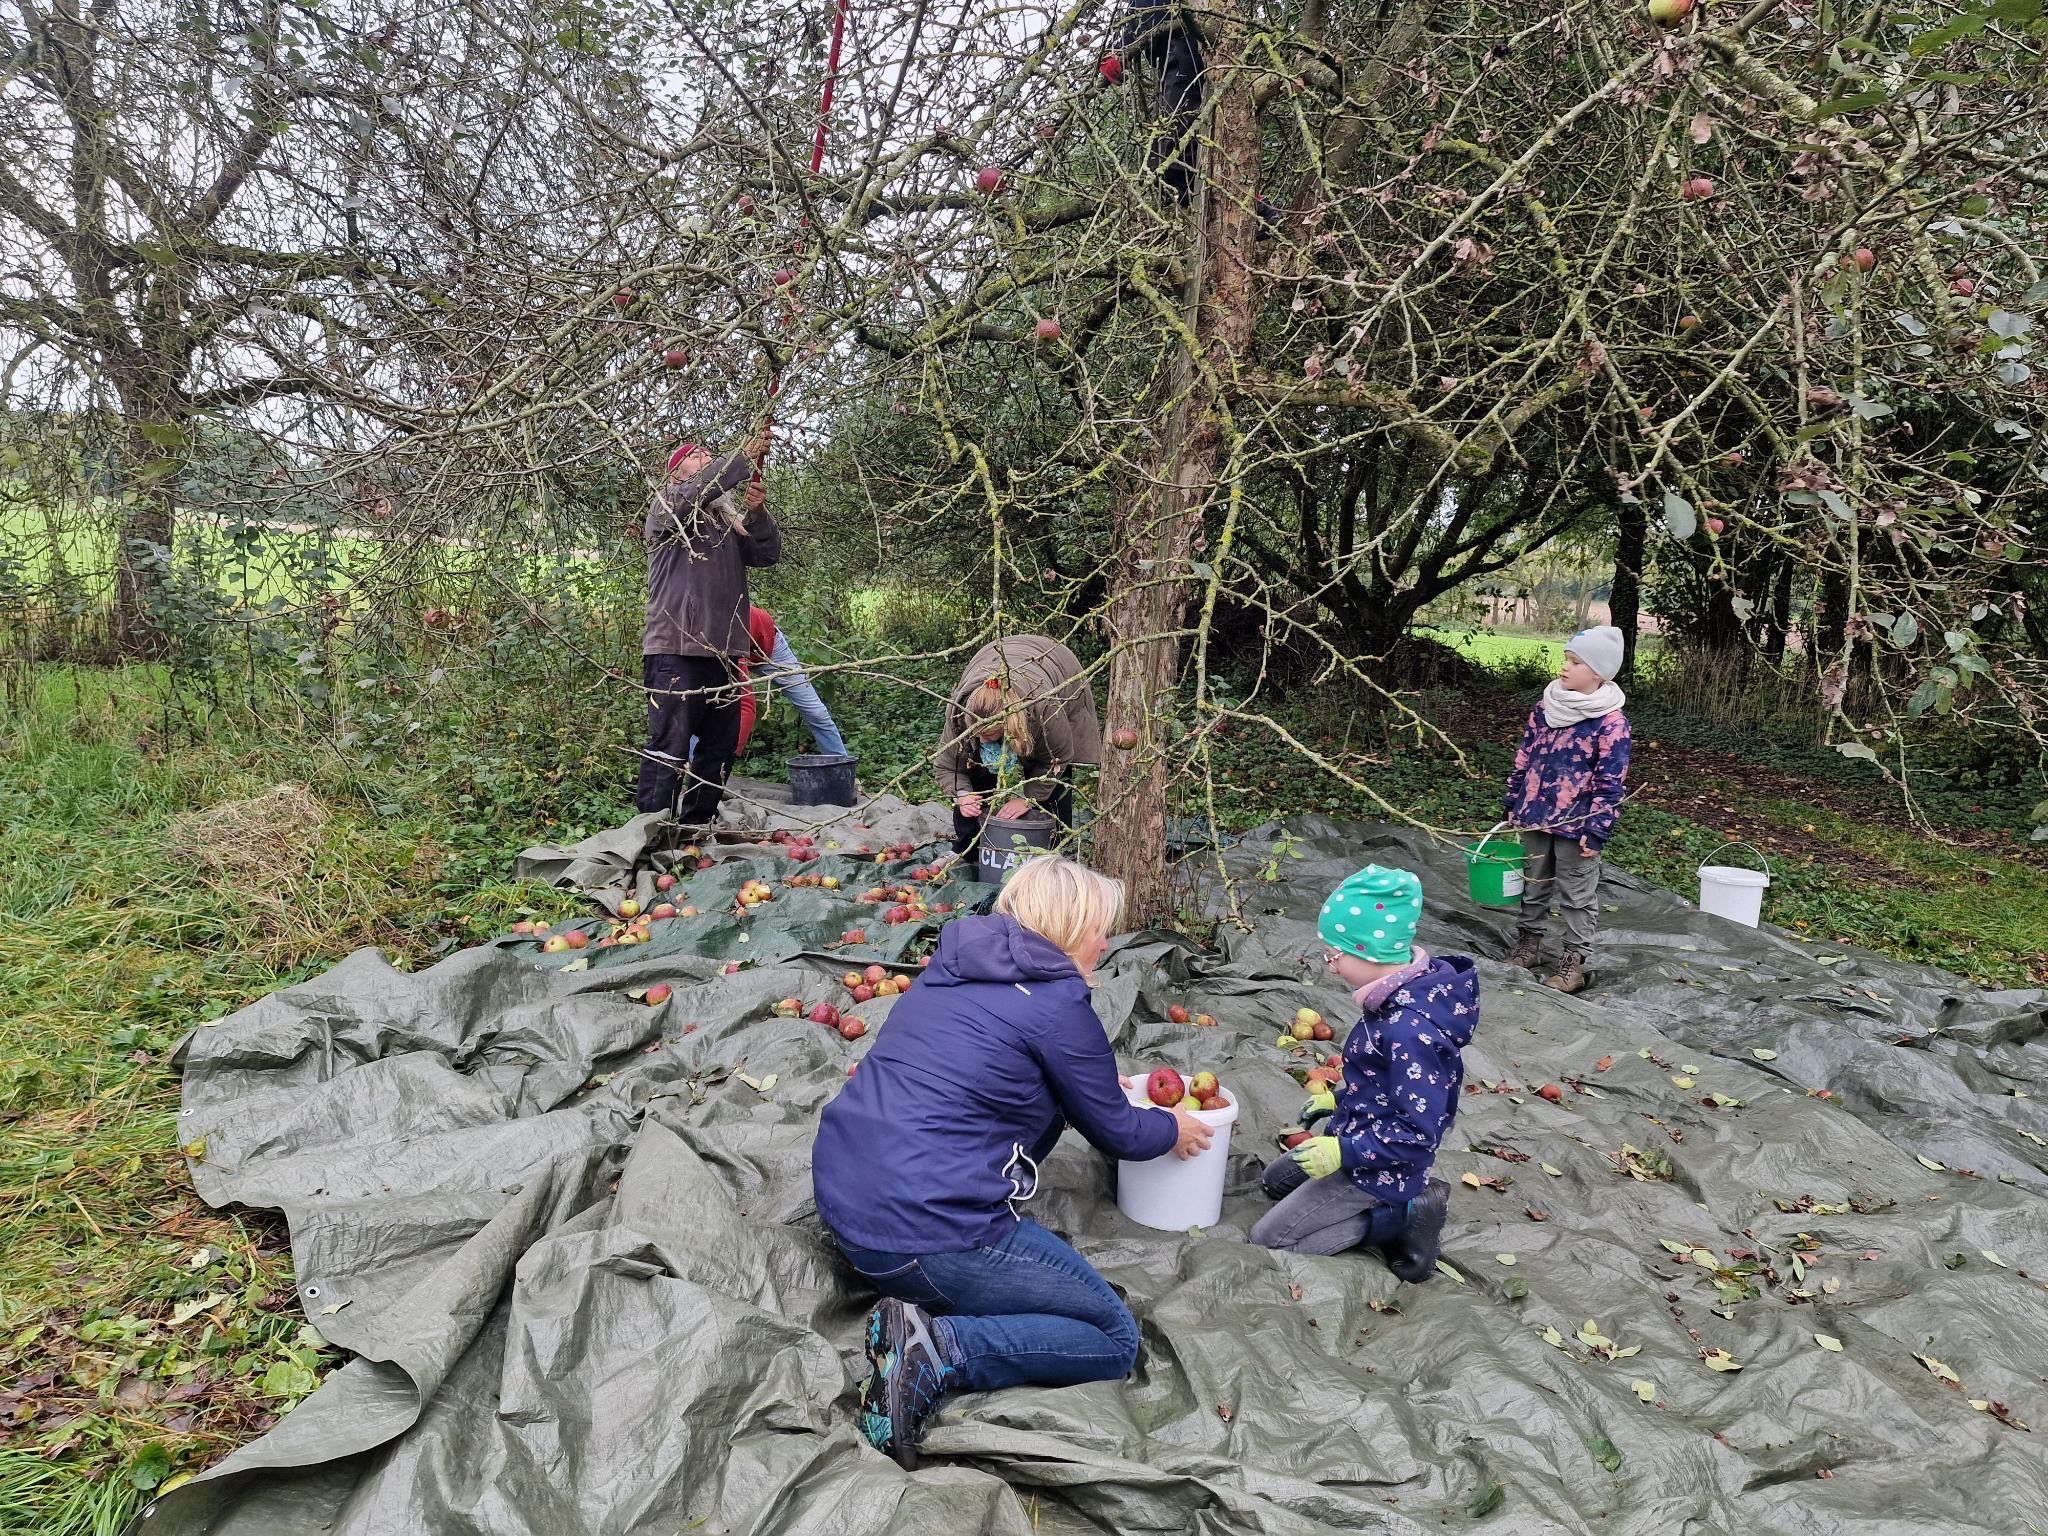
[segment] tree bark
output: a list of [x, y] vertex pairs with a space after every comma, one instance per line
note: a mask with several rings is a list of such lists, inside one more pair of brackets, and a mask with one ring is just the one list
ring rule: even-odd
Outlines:
[[1616, 509], [1617, 551], [1614, 576], [1610, 591], [1610, 622], [1621, 631], [1624, 642], [1623, 665], [1618, 677], [1633, 682], [1640, 627], [1641, 589], [1647, 530], [1647, 508], [1640, 502], [1623, 501]]
[[1110, 728], [1132, 727], [1141, 735], [1138, 751], [1106, 753], [1094, 857], [1100, 869], [1125, 883], [1127, 924], [1144, 925], [1172, 915], [1166, 863], [1167, 753], [1179, 750], [1162, 729], [1182, 667], [1186, 626], [1198, 583], [1191, 566], [1201, 546], [1202, 512], [1215, 490], [1224, 453], [1223, 394], [1251, 340], [1253, 315], [1251, 259], [1255, 247], [1259, 157], [1257, 109], [1247, 56], [1242, 0], [1237, 1], [1205, 24], [1208, 121], [1198, 165], [1200, 188], [1194, 201], [1195, 251], [1183, 313], [1193, 347], [1180, 347], [1165, 375], [1169, 408], [1144, 486], [1117, 508], [1113, 520], [1116, 553], [1106, 619], [1111, 649], [1107, 710]]
[[170, 640], [162, 620], [162, 568], [157, 550], [167, 557], [173, 543], [177, 484], [184, 464], [183, 429], [174, 412], [159, 401], [123, 400], [122, 460], [118, 477], [124, 502], [118, 518], [111, 639], [118, 654], [142, 660], [163, 655]]

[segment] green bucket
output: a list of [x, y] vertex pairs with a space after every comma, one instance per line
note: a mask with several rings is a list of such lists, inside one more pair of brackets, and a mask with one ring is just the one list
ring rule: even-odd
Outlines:
[[1498, 908], [1514, 907], [1520, 905], [1523, 889], [1523, 856], [1519, 844], [1494, 840], [1508, 825], [1502, 822], [1475, 843], [1464, 848], [1468, 864], [1468, 882], [1471, 899], [1479, 905]]

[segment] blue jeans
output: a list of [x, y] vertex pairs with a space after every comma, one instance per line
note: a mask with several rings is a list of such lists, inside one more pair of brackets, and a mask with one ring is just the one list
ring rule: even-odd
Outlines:
[[1025, 1218], [991, 1243], [963, 1252], [917, 1255], [872, 1251], [840, 1243], [849, 1264], [879, 1292], [916, 1304], [935, 1315], [934, 1330], [963, 1390], [988, 1391], [1022, 1385], [1060, 1386], [1125, 1378], [1135, 1368], [1139, 1343], [1137, 1322], [1119, 1297], [1076, 1250], [1036, 1222]]
[[846, 750], [844, 741], [827, 707], [804, 671], [801, 662], [784, 636], [778, 630], [775, 643], [767, 660], [757, 668], [758, 675], [769, 679], [788, 699], [804, 723], [818, 751], [823, 754], [844, 755]]

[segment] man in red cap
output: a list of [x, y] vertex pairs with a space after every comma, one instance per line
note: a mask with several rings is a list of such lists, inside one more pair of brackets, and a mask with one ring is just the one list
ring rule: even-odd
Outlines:
[[668, 810], [683, 825], [704, 825], [714, 820], [738, 747], [742, 666], [751, 646], [746, 569], [774, 565], [782, 552], [779, 527], [768, 513], [756, 469], [767, 445], [757, 436], [734, 453], [716, 457], [697, 443], [684, 443], [669, 456], [667, 482], [649, 507], [644, 532], [649, 554], [648, 597], [643, 642], [643, 680], [648, 699], [649, 739], [639, 770], [635, 804], [641, 812]]

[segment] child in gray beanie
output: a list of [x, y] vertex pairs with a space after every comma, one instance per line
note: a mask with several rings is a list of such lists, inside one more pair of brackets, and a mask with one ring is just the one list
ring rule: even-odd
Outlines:
[[1554, 901], [1563, 914], [1567, 940], [1560, 965], [1545, 984], [1570, 994], [1582, 990], [1598, 917], [1598, 890], [1602, 850], [1613, 832], [1624, 796], [1632, 733], [1624, 713], [1625, 695], [1611, 680], [1622, 667], [1626, 645], [1619, 629], [1610, 625], [1586, 629], [1568, 640], [1560, 672], [1532, 710], [1508, 780], [1503, 812], [1510, 825], [1522, 830], [1524, 881], [1518, 940], [1509, 962], [1536, 971], [1542, 964], [1545, 933]]

